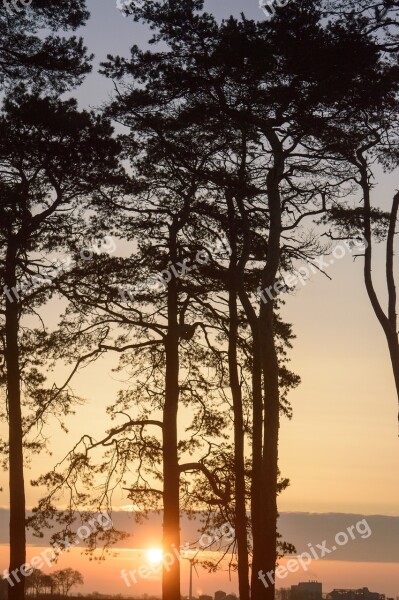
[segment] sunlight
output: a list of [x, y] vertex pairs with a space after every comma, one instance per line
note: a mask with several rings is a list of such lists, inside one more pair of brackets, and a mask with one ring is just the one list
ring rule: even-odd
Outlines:
[[158, 548], [152, 548], [147, 551], [147, 557], [148, 561], [152, 564], [160, 563], [162, 561], [163, 557], [163, 553], [162, 549]]

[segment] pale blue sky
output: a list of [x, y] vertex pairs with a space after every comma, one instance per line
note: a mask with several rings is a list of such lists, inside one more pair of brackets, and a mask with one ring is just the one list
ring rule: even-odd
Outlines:
[[[99, 106], [107, 98], [107, 94], [112, 93], [112, 83], [97, 75], [97, 67], [106, 57], [108, 53], [128, 56], [132, 44], [146, 45], [149, 30], [141, 24], [136, 23], [130, 18], [124, 17], [116, 5], [116, 0], [87, 0], [87, 6], [91, 13], [91, 17], [86, 27], [78, 32], [83, 36], [90, 51], [95, 54], [95, 59], [93, 73], [88, 77], [83, 85], [76, 94], [83, 106]], [[245, 2], [241, 0], [214, 0], [206, 2], [207, 9], [219, 19], [227, 17], [231, 14], [239, 15], [243, 10], [248, 17], [261, 20], [264, 18], [264, 12], [259, 8], [258, 0], [249, 0]]]

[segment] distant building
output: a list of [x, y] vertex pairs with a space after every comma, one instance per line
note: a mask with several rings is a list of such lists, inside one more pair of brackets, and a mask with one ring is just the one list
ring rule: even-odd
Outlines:
[[291, 589], [289, 588], [278, 588], [277, 590], [276, 588], [275, 594], [276, 600], [291, 600]]
[[327, 600], [385, 600], [385, 595], [374, 592], [370, 592], [367, 587], [359, 589], [335, 589], [327, 595]]
[[199, 600], [213, 600], [212, 596], [206, 595], [200, 595], [199, 598]]
[[214, 596], [214, 600], [225, 600], [227, 595], [226, 592], [219, 590], [220, 591], [216, 591]]
[[225, 600], [239, 600], [239, 598], [237, 598], [236, 594], [228, 594], [227, 596], [226, 594]]
[[[296, 585], [291, 586], [290, 600], [322, 600], [322, 583], [315, 581], [311, 581], [307, 582], [301, 582]], [[333, 598], [331, 600], [339, 600], [337, 599]], [[343, 600], [345, 599], [338, 599]]]

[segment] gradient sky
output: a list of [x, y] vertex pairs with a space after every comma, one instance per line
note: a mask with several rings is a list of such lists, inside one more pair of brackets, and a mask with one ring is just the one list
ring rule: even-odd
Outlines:
[[[280, 500], [281, 510], [347, 511], [362, 511], [366, 513], [399, 514], [399, 476], [399, 448], [396, 399], [385, 339], [372, 311], [363, 285], [361, 260], [354, 263], [349, 254], [337, 261], [328, 271], [332, 281], [317, 273], [305, 287], [300, 285], [296, 294], [287, 298], [284, 315], [293, 325], [297, 337], [292, 354], [292, 368], [302, 376], [302, 385], [290, 395], [294, 409], [294, 420], [283, 424], [281, 434], [281, 465], [283, 473], [292, 479], [292, 486]], [[145, 44], [148, 37], [147, 28], [122, 16], [115, 6], [114, 0], [89, 0], [88, 5], [93, 17], [83, 32], [86, 43], [99, 63], [109, 53], [127, 55], [132, 43]], [[257, 0], [213, 0], [206, 5], [219, 18], [244, 11], [248, 17], [263, 19]], [[79, 91], [78, 97], [83, 105], [99, 106], [113, 90], [111, 83], [93, 72]], [[396, 174], [381, 175], [375, 197], [382, 204], [390, 201], [399, 182]], [[376, 256], [374, 277], [381, 282], [380, 290], [385, 292], [382, 247]], [[84, 372], [85, 388], [88, 397], [92, 396], [89, 380]], [[112, 386], [112, 376], [108, 374], [108, 385]], [[102, 405], [95, 399], [96, 406]]]
[[[370, 306], [363, 284], [361, 260], [354, 262], [349, 254], [331, 266], [328, 272], [333, 281], [317, 273], [305, 287], [300, 285], [295, 295], [287, 296], [283, 316], [293, 324], [297, 336], [292, 353], [292, 367], [302, 378], [302, 385], [290, 395], [295, 417], [291, 422], [284, 422], [281, 429], [280, 464], [283, 475], [291, 479], [291, 487], [279, 498], [279, 509], [284, 512], [349, 513], [368, 515], [399, 515], [399, 447], [396, 398], [385, 339]], [[27, 474], [27, 481], [54, 464], [86, 429], [89, 422], [92, 434], [101, 435], [108, 426], [105, 411], [122, 385], [110, 368], [117, 365], [117, 357], [108, 357], [87, 368], [75, 378], [75, 390], [88, 400], [79, 410], [79, 418], [69, 420], [70, 433], [66, 435], [58, 430], [51, 447], [53, 456], [43, 455]], [[107, 53], [127, 55], [131, 44], [145, 45], [148, 35], [146, 28], [123, 17], [115, 5], [115, 0], [87, 0], [92, 15], [88, 25], [81, 32], [90, 51], [94, 52], [96, 64], [105, 59]], [[325, 588], [367, 585], [392, 595], [399, 592], [398, 562], [390, 565], [385, 559], [384, 564], [372, 563], [373, 567], [362, 562], [320, 563], [310, 578], [321, 577], [326, 583]], [[112, 92], [112, 84], [94, 72], [77, 93], [81, 107], [99, 107]], [[244, 11], [248, 17], [263, 19], [257, 0], [212, 0], [207, 6], [219, 18]], [[374, 197], [379, 204], [389, 203], [398, 185], [397, 173], [388, 175], [379, 173]], [[380, 292], [384, 294], [383, 252], [379, 248], [375, 255], [374, 273]], [[97, 567], [90, 567], [88, 590], [98, 589]], [[27, 498], [30, 507], [37, 501], [39, 491], [28, 487]], [[7, 506], [7, 482], [3, 476], [3, 491], [0, 496], [0, 505]], [[112, 560], [102, 569], [102, 581], [112, 566]], [[216, 588], [208, 582], [202, 589], [209, 591]], [[1, 563], [6, 562], [4, 547], [0, 553]], [[391, 532], [383, 530], [388, 542]], [[72, 562], [81, 560], [74, 554], [71, 558]], [[218, 585], [227, 579], [223, 580], [217, 575]], [[53, 307], [53, 318], [58, 310]], [[127, 503], [121, 498], [120, 505]]]

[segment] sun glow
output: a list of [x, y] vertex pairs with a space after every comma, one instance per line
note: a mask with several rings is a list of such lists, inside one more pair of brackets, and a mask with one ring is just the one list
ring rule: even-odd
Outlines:
[[148, 560], [151, 564], [154, 564], [162, 562], [163, 557], [163, 553], [162, 549], [158, 548], [152, 548], [148, 550], [146, 555]]

